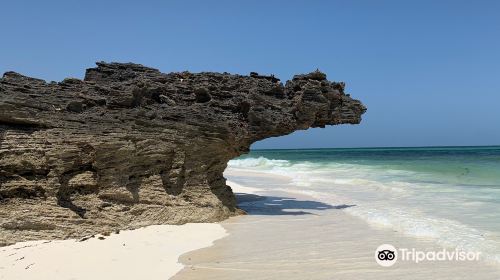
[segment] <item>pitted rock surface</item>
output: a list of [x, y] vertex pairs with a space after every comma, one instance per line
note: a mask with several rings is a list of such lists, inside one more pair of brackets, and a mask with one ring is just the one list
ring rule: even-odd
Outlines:
[[0, 80], [0, 245], [34, 239], [73, 238], [154, 224], [180, 224], [188, 222], [215, 222], [239, 213], [232, 190], [226, 185], [223, 173], [229, 160], [247, 152], [252, 143], [270, 137], [285, 135], [297, 130], [341, 124], [358, 124], [366, 109], [361, 103], [344, 93], [344, 84], [328, 81], [325, 74], [318, 71], [303, 75], [298, 75], [283, 85], [276, 77], [260, 75], [253, 72], [248, 76], [216, 73], [162, 73], [158, 70], [131, 63], [109, 63], [99, 62], [96, 68], [87, 69], [84, 80], [68, 78], [58, 83], [27, 77], [14, 72], [6, 72]]

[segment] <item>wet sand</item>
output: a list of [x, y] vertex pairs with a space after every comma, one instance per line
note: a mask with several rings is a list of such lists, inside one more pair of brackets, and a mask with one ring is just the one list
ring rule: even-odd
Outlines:
[[[393, 267], [382, 267], [376, 263], [374, 257], [376, 248], [382, 244], [391, 244], [398, 248], [414, 248], [425, 251], [443, 249], [430, 240], [410, 238], [392, 230], [371, 227], [365, 222], [344, 212], [345, 207], [356, 207], [349, 205], [329, 205], [300, 194], [245, 188], [233, 183], [233, 188], [237, 194], [240, 206], [247, 211], [249, 215], [235, 217], [221, 223], [230, 235], [216, 241], [214, 246], [190, 252], [181, 256], [180, 260], [186, 267], [172, 278], [177, 280], [188, 279], [349, 279], [500, 279], [500, 272], [497, 266], [478, 261], [425, 261], [417, 264], [409, 261], [398, 261]], [[247, 183], [253, 180], [265, 180], [272, 184], [282, 184], [286, 178], [267, 174], [245, 173], [240, 172], [225, 174], [229, 179]]]

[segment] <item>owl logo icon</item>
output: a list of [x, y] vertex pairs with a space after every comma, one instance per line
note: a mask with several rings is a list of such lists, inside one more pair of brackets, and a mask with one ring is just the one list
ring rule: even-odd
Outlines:
[[397, 260], [397, 251], [395, 247], [389, 244], [383, 244], [378, 247], [375, 252], [375, 259], [378, 264], [384, 267], [389, 267], [395, 264]]

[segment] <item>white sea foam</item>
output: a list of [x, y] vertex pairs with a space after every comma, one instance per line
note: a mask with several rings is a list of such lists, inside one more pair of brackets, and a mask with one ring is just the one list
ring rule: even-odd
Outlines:
[[289, 161], [285, 160], [280, 160], [268, 159], [264, 157], [261, 157], [257, 158], [252, 158], [238, 159], [229, 161], [228, 165], [231, 167], [236, 168], [244, 168], [267, 169], [271, 169], [276, 166], [280, 167], [285, 166], [290, 166], [291, 164]]
[[[491, 260], [500, 263], [500, 239], [497, 231], [489, 231], [482, 228], [478, 229], [470, 224], [457, 219], [448, 212], [459, 211], [460, 205], [467, 205], [471, 207], [482, 207], [481, 202], [467, 200], [463, 197], [470, 194], [459, 190], [456, 186], [422, 182], [418, 182], [419, 174], [409, 171], [384, 169], [376, 167], [358, 164], [301, 162], [297, 163], [286, 160], [276, 160], [260, 157], [234, 160], [229, 162], [229, 168], [242, 169], [282, 175], [291, 178], [292, 183], [288, 186], [283, 186], [282, 191], [306, 194], [326, 203], [334, 205], [347, 204], [357, 206], [347, 208], [343, 211], [366, 221], [374, 227], [390, 228], [403, 234], [410, 236], [435, 240], [440, 245], [473, 252], [482, 252], [482, 259]], [[456, 209], [446, 205], [452, 202], [456, 204]]]

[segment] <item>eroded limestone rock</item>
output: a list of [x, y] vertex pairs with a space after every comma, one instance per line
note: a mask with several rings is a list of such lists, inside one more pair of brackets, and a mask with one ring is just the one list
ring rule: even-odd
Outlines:
[[70, 78], [58, 83], [50, 83], [8, 71], [0, 80], [0, 245], [30, 239], [79, 237], [97, 233], [164, 223], [208, 222], [219, 221], [237, 213], [234, 196], [222, 174], [229, 160], [247, 152], [253, 142], [269, 137], [285, 135], [297, 130], [345, 123], [358, 124], [365, 110], [364, 106], [344, 93], [344, 84], [327, 81], [325, 74], [318, 72], [296, 76], [284, 85], [276, 78], [253, 73], [249, 76], [214, 73], [162, 73], [155, 69], [129, 63], [100, 63], [87, 71], [84, 80]]

